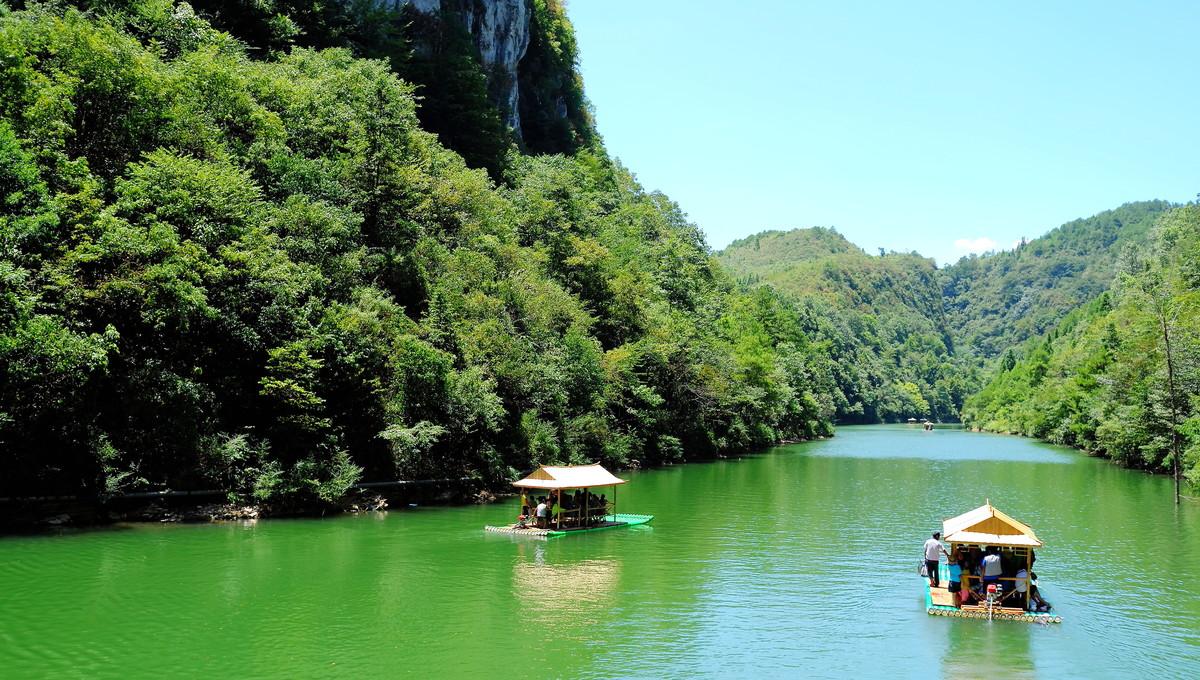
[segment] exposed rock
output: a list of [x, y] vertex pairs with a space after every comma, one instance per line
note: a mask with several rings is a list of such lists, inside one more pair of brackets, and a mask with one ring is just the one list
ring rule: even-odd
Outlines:
[[423, 14], [438, 15], [444, 8], [461, 15], [465, 29], [472, 35], [492, 93], [506, 125], [510, 126], [517, 137], [521, 137], [521, 123], [519, 110], [518, 68], [528, 49], [530, 38], [531, 9], [527, 0], [379, 0], [379, 6], [399, 12], [407, 5]]
[[385, 511], [388, 507], [388, 500], [383, 496], [377, 493], [372, 493], [364, 491], [359, 491], [350, 495], [342, 503], [342, 507], [343, 511], [351, 513]]
[[466, 0], [463, 4], [474, 6], [474, 13], [467, 13], [467, 29], [475, 38], [485, 70], [488, 74], [492, 90], [501, 99], [498, 103], [506, 124], [520, 137], [521, 123], [519, 113], [518, 67], [528, 48], [530, 37], [530, 12], [525, 0]]

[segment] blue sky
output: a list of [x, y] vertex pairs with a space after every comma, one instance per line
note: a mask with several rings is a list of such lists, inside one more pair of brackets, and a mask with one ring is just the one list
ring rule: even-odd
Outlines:
[[1131, 201], [1154, 198], [1185, 202], [1200, 193], [1200, 38], [1200, 2], [1154, 3], [839, 2], [666, 0], [571, 0], [567, 6], [578, 37], [585, 86], [608, 148], [650, 188], [668, 193], [704, 230], [713, 248], [764, 229], [831, 225], [864, 249], [917, 250], [944, 265], [972, 249], [1007, 248], [1020, 237], [1036, 237], [1064, 222]]

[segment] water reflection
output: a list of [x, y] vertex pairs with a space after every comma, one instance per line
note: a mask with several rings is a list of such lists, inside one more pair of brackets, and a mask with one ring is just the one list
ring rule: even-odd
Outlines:
[[[128, 531], [0, 541], [0, 677], [157, 678], [183, 667], [196, 677], [516, 676], [581, 677], [983, 677], [1179, 677], [1200, 663], [1200, 506], [1172, 503], [1169, 479], [1121, 470], [1098, 460], [1039, 447], [1029, 440], [944, 431], [905, 438], [901, 427], [843, 428], [834, 439], [782, 448], [762, 456], [632, 473], [621, 503], [656, 516], [654, 525], [540, 541], [482, 533], [481, 526], [512, 517], [512, 505], [451, 507], [332, 519], [260, 522], [256, 527], [137, 527]], [[1038, 553], [1037, 572], [1064, 623], [1050, 626], [931, 617], [925, 613], [923, 583], [913, 572], [922, 542], [940, 522], [988, 499], [1035, 527], [1046, 548]]]
[[618, 587], [620, 574], [620, 562], [608, 559], [590, 559], [572, 563], [555, 564], [546, 560], [545, 545], [534, 545], [528, 558], [516, 560], [513, 566], [513, 589], [521, 605], [522, 611], [537, 612], [538, 616], [568, 612], [593, 611], [598, 606], [611, 602]]
[[1040, 625], [1020, 622], [961, 619], [944, 619], [937, 622], [945, 625], [947, 642], [942, 657], [942, 677], [947, 678], [977, 678], [981, 677], [1026, 678], [1038, 677], [1030, 648], [1031, 636]]

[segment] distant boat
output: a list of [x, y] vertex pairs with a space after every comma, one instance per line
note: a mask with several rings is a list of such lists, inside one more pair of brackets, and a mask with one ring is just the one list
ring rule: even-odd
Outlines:
[[1033, 574], [1034, 550], [1043, 546], [1031, 528], [993, 507], [988, 500], [985, 505], [943, 522], [942, 539], [951, 545], [950, 554], [965, 562], [968, 568], [977, 571], [983, 555], [990, 549], [998, 553], [1011, 576], [1002, 576], [985, 584], [981, 574], [963, 571], [960, 592], [949, 592], [948, 564], [939, 564], [939, 587], [935, 588], [926, 580], [926, 608], [928, 614], [962, 618], [995, 619], [1041, 623], [1061, 623], [1061, 619], [1041, 597]]
[[[573, 466], [541, 466], [526, 477], [512, 483], [522, 491], [522, 511], [516, 523], [503, 526], [485, 526], [487, 532], [550, 538], [571, 534], [627, 527], [649, 523], [654, 515], [616, 513], [616, 488], [629, 482], [613, 475], [599, 464]], [[544, 518], [535, 517], [537, 503], [530, 498], [530, 491], [548, 491], [547, 499], [556, 511]], [[611, 500], [604, 494], [597, 498], [591, 490], [599, 487], [613, 487]], [[565, 491], [577, 491], [577, 494], [564, 494]]]

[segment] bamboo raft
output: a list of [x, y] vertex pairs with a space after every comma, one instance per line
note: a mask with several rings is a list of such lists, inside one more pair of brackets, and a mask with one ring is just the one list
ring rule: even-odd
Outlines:
[[621, 528], [649, 523], [653, 519], [654, 515], [622, 514], [606, 515], [602, 523], [585, 527], [572, 527], [561, 529], [541, 529], [531, 526], [527, 526], [523, 528], [518, 525], [497, 526], [487, 525], [484, 530], [492, 533], [539, 538], [551, 538], [563, 536], [570, 534], [583, 533]]
[[[934, 588], [927, 577], [925, 605], [928, 615], [961, 618], [1012, 621], [1043, 624], [1062, 623], [1062, 617], [1054, 613], [1047, 602], [1047, 611], [1031, 611], [1031, 597], [1038, 587], [1033, 572], [1034, 548], [1041, 548], [1043, 544], [1030, 527], [993, 507], [989, 500], [983, 506], [943, 522], [943, 539], [951, 545], [950, 555], [982, 554], [985, 548], [1005, 556], [1011, 564], [1016, 563], [1024, 567], [1013, 576], [997, 576], [994, 582], [1002, 593], [992, 602], [977, 600], [981, 597], [991, 598], [989, 594], [976, 595], [977, 602], [970, 604], [960, 602], [959, 593], [950, 593], [946, 587]], [[963, 592], [979, 584], [981, 578], [978, 574], [968, 575], [964, 573], [962, 579]], [[948, 565], [941, 564], [937, 575], [941, 584], [949, 584]]]
[[[541, 538], [548, 538], [645, 524], [654, 519], [652, 515], [616, 513], [617, 488], [628, 481], [616, 477], [598, 464], [566, 466], [542, 465], [525, 477], [512, 483], [521, 491], [520, 504], [524, 522], [502, 526], [484, 526], [485, 532]], [[532, 516], [536, 506], [530, 492], [546, 492], [541, 510], [550, 512], [540, 517], [543, 528], [529, 525], [539, 518]], [[605, 495], [597, 497], [590, 490], [599, 487], [611, 487], [612, 500]], [[563, 493], [575, 489], [573, 503], [571, 496]]]
[[960, 607], [945, 605], [934, 604], [931, 591], [927, 586], [926, 599], [926, 610], [929, 615], [956, 618], [1010, 621], [1041, 624], [1062, 623], [1062, 617], [1053, 613], [1024, 611], [1019, 609], [1006, 607], [994, 607], [990, 613], [985, 605], [979, 605]]

